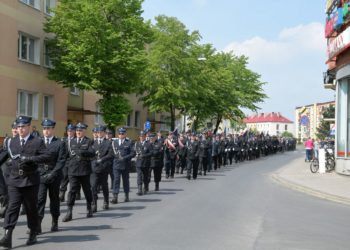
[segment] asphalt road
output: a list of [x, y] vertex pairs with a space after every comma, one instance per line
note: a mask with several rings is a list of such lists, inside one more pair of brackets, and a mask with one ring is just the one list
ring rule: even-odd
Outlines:
[[[350, 206], [335, 203], [290, 190], [277, 184], [271, 179], [270, 174], [288, 162], [298, 157], [303, 157], [301, 152], [289, 152], [270, 157], [226, 167], [190, 182], [181, 175], [172, 180], [164, 180], [160, 186], [161, 191], [156, 193], [152, 191], [146, 196], [136, 197], [136, 181], [134, 173], [131, 179], [132, 187], [131, 202], [112, 205], [110, 210], [98, 212], [93, 219], [85, 219], [85, 201], [78, 201], [73, 212], [73, 221], [66, 223], [60, 222], [60, 231], [55, 233], [49, 232], [51, 220], [49, 213], [44, 219], [42, 235], [38, 236], [38, 244], [31, 247], [26, 246], [26, 219], [22, 215], [14, 233], [13, 248], [42, 249], [85, 249], [122, 249], [142, 250], [203, 249], [235, 249], [239, 250], [252, 249], [280, 250], [289, 249], [313, 249], [317, 250], [350, 249], [349, 237], [350, 227]], [[62, 218], [67, 207], [62, 206]], [[149, 187], [154, 190], [154, 182]], [[101, 200], [99, 207], [103, 206]]]

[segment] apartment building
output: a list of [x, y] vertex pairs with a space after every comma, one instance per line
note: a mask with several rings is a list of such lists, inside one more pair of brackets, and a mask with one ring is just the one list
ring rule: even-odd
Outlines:
[[[50, 8], [56, 6], [58, 0], [0, 0], [0, 95], [0, 139], [10, 133], [10, 125], [18, 115], [32, 116], [32, 124], [40, 130], [41, 120], [47, 118], [54, 119], [57, 123], [56, 127], [57, 135], [62, 136], [68, 123], [86, 122], [89, 127], [87, 135], [91, 136], [91, 130], [95, 125], [104, 123], [98, 102], [100, 98], [96, 93], [83, 91], [76, 88], [63, 88], [55, 82], [47, 79], [48, 68], [53, 67], [47, 54], [46, 40], [50, 37], [43, 30], [43, 25], [45, 18], [51, 15]], [[139, 103], [136, 95], [128, 95], [132, 110], [125, 122], [125, 126], [129, 128], [129, 134], [130, 138], [136, 138], [139, 131], [143, 129], [143, 125], [146, 120], [151, 121], [153, 131], [169, 129], [165, 122], [167, 114], [151, 113]]]

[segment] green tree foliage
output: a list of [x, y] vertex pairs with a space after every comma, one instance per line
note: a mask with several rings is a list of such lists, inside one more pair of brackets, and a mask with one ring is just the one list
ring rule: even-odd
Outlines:
[[187, 96], [193, 93], [194, 88], [190, 86], [192, 77], [191, 68], [194, 60], [190, 52], [190, 48], [196, 44], [199, 40], [200, 36], [198, 32], [190, 32], [186, 29], [185, 25], [175, 18], [161, 15], [155, 18], [156, 22], [153, 27], [154, 33], [154, 41], [149, 45], [148, 52], [148, 63], [149, 67], [144, 71], [143, 84], [141, 91], [144, 95], [140, 98], [151, 111], [160, 112], [169, 112], [171, 117], [170, 126], [173, 131], [175, 124], [175, 110], [183, 110], [189, 105]]
[[293, 138], [293, 134], [287, 131], [284, 131], [281, 136], [287, 138]]
[[[55, 68], [49, 69], [49, 78], [56, 81], [66, 87], [74, 86], [82, 90], [95, 91], [102, 96], [101, 106], [105, 121], [110, 124], [121, 123], [120, 115], [113, 115], [109, 110], [114, 110], [117, 114], [124, 115], [130, 112], [122, 95], [126, 93], [133, 93], [137, 88], [140, 81], [140, 74], [147, 66], [145, 58], [145, 44], [151, 41], [152, 34], [149, 24], [145, 22], [141, 16], [142, 12], [142, 0], [61, 0], [54, 12], [55, 16], [48, 18], [44, 31], [55, 34], [53, 39], [49, 40], [49, 56]], [[112, 108], [112, 105], [117, 104], [116, 100], [121, 100], [122, 104]], [[116, 107], [127, 108], [123, 110], [116, 110]]]
[[331, 105], [325, 109], [322, 115], [323, 115], [323, 119], [321, 120], [320, 124], [317, 129], [316, 136], [319, 139], [323, 140], [327, 137], [333, 137], [331, 136], [330, 135], [330, 124], [335, 122], [329, 121], [324, 120], [326, 119], [330, 119], [335, 118], [335, 106], [333, 105]]

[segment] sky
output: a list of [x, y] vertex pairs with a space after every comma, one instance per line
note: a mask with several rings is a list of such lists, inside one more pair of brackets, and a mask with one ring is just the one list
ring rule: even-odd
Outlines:
[[[323, 72], [327, 70], [326, 61], [326, 41], [324, 37], [325, 7], [325, 0], [295, 0], [291, 1], [269, 0], [253, 0], [249, 1], [235, 0], [145, 0], [143, 4], [143, 18], [154, 21], [154, 17], [161, 14], [178, 18], [191, 31], [198, 30], [202, 37], [201, 43], [211, 43], [219, 51], [232, 52], [237, 55], [245, 55], [249, 57], [249, 68], [261, 75], [261, 80], [266, 83], [264, 90], [268, 97], [263, 103], [259, 104], [260, 108], [259, 112], [281, 112], [284, 116], [293, 121], [295, 120], [294, 111], [296, 107], [321, 102], [327, 102], [335, 99], [335, 91], [323, 89]], [[253, 113], [247, 112], [247, 116]]]

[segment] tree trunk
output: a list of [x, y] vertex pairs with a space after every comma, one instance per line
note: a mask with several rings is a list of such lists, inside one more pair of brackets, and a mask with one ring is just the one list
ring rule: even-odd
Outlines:
[[171, 103], [170, 105], [170, 112], [171, 118], [170, 127], [171, 131], [174, 131], [175, 129], [175, 109], [173, 105]]
[[222, 116], [220, 115], [218, 115], [216, 121], [215, 129], [214, 130], [214, 134], [216, 134], [218, 130], [220, 124], [222, 120]]

